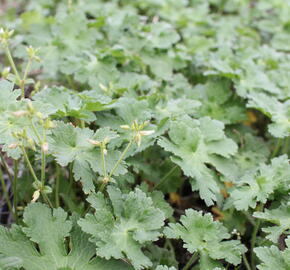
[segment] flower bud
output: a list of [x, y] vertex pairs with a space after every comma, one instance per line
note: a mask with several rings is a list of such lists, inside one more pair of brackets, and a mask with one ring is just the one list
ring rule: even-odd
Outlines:
[[3, 79], [7, 79], [8, 76], [10, 72], [11, 68], [9, 67], [5, 67], [2, 72], [2, 74], [1, 74]]
[[39, 119], [43, 119], [43, 114], [41, 112], [37, 112], [36, 115]]
[[146, 130], [142, 131], [139, 131], [140, 135], [143, 136], [148, 136], [154, 133], [156, 131], [152, 130]]
[[130, 129], [130, 126], [128, 125], [121, 125], [120, 128], [128, 130]]
[[3, 44], [7, 44], [9, 40], [12, 36], [14, 32], [14, 30], [10, 30], [10, 31], [7, 29], [1, 28], [0, 31], [0, 43]]
[[46, 142], [44, 143], [43, 143], [41, 147], [43, 152], [46, 154], [48, 153], [49, 147], [48, 143]]
[[33, 194], [33, 199], [30, 201], [33, 203], [37, 201], [40, 196], [40, 190], [36, 190]]
[[12, 112], [12, 113], [15, 117], [19, 118], [28, 114], [28, 111], [20, 110], [18, 111]]
[[99, 87], [105, 92], [109, 91], [108, 90], [108, 88], [101, 83], [100, 82]]
[[11, 149], [16, 149], [18, 147], [18, 143], [13, 143], [9, 145], [8, 148]]
[[27, 46], [29, 47], [26, 47], [26, 51], [30, 59], [33, 60], [40, 62], [40, 58], [36, 55], [39, 50], [38, 48], [36, 49], [31, 46]]
[[139, 132], [138, 132], [135, 137], [135, 140], [138, 146], [139, 147], [140, 147], [142, 138]]
[[96, 146], [101, 146], [101, 142], [96, 140], [88, 139], [88, 142]]

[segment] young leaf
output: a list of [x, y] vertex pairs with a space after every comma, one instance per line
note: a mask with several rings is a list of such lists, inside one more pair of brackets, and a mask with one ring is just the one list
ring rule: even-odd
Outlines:
[[254, 217], [262, 219], [270, 222], [274, 224], [275, 224], [275, 226], [267, 227], [262, 229], [264, 232], [268, 234], [266, 238], [270, 240], [274, 243], [277, 243], [279, 238], [282, 234], [289, 235], [290, 231], [290, 209], [289, 205], [284, 205], [282, 204], [277, 208], [269, 210], [267, 209], [266, 208], [264, 212], [256, 212], [254, 213]]
[[[164, 230], [165, 235], [169, 238], [182, 239], [184, 243], [184, 247], [191, 253], [197, 252], [201, 255], [201, 270], [208, 270], [222, 265], [217, 260], [223, 259], [232, 264], [237, 265], [241, 262], [241, 256], [246, 250], [245, 246], [241, 244], [239, 240], [228, 240], [231, 236], [227, 231], [227, 230], [220, 222], [214, 221], [212, 215], [208, 214], [203, 215], [202, 212], [196, 211], [192, 209], [187, 209], [178, 224], [171, 223]], [[203, 265], [210, 265], [215, 266], [210, 268], [202, 266]], [[204, 261], [208, 261], [210, 263], [205, 263]]]
[[[68, 220], [66, 212], [60, 208], [51, 210], [45, 205], [38, 203], [34, 203], [25, 208], [24, 215], [24, 220], [25, 226], [13, 225], [10, 230], [0, 226], [0, 252], [7, 257], [17, 257], [21, 266], [26, 270], [57, 270], [61, 269], [78, 270], [103, 270], [107, 269], [118, 270], [132, 269], [124, 263], [112, 260], [108, 261], [95, 257], [95, 250], [93, 245], [88, 240], [88, 236], [79, 229], [75, 220]], [[69, 239], [69, 246], [66, 245], [66, 238]]]
[[205, 117], [195, 121], [187, 116], [182, 118], [177, 121], [172, 121], [169, 132], [169, 136], [170, 140], [164, 137], [159, 140], [158, 144], [167, 151], [173, 153], [172, 161], [181, 167], [185, 175], [192, 177], [191, 183], [193, 190], [198, 190], [202, 199], [210, 206], [217, 199], [216, 195], [219, 191], [214, 172], [207, 167], [207, 165], [217, 166], [217, 170], [221, 169], [221, 172], [223, 172], [222, 166], [227, 166], [227, 159], [237, 152], [237, 146], [234, 141], [226, 137], [224, 133], [224, 123]]
[[[93, 180], [95, 179], [95, 171], [100, 175], [103, 175], [102, 161], [100, 149], [93, 144], [92, 141], [98, 141], [103, 140], [106, 138], [109, 140], [117, 137], [117, 134], [108, 128], [104, 128], [100, 129], [95, 133], [91, 130], [87, 128], [76, 128], [70, 124], [66, 124], [62, 122], [57, 122], [57, 127], [53, 129], [52, 135], [48, 138], [53, 156], [55, 156], [57, 161], [60, 165], [65, 166], [72, 162], [73, 162], [73, 171], [76, 180], [81, 180], [85, 192], [88, 193], [94, 190]], [[119, 151], [108, 150], [107, 156], [105, 156], [107, 167], [106, 166], [107, 172], [110, 172], [120, 155]], [[113, 174], [116, 175], [127, 173], [123, 161]]]
[[160, 230], [164, 223], [165, 216], [162, 211], [155, 207], [151, 198], [147, 197], [145, 193], [138, 189], [127, 194], [122, 194], [120, 190], [112, 187], [108, 187], [109, 199], [106, 199], [102, 193], [93, 194], [88, 197], [88, 201], [96, 211], [93, 215], [88, 213], [85, 218], [80, 220], [79, 224], [84, 231], [91, 235], [90, 239], [96, 246], [97, 255], [107, 259], [113, 258], [118, 259], [124, 258], [129, 260], [136, 269], [143, 269], [152, 266], [150, 259], [142, 252], [141, 248], [146, 244], [157, 240], [160, 235]]
[[279, 102], [276, 98], [268, 96], [268, 95], [260, 93], [261, 94], [253, 94], [249, 95], [250, 99], [247, 106], [251, 108], [255, 108], [261, 111], [269, 117], [270, 117], [273, 123], [269, 125], [269, 132], [275, 137], [284, 138], [290, 135], [290, 101], [288, 100], [284, 102]]
[[234, 189], [230, 192], [231, 196], [230, 200], [233, 201], [234, 206], [239, 210], [246, 210], [250, 207], [255, 208], [258, 202], [265, 203], [271, 194], [277, 189], [289, 183], [290, 175], [289, 176], [290, 168], [288, 159], [286, 155], [284, 155], [277, 158], [272, 159], [270, 165], [262, 164], [257, 168], [246, 172], [244, 176], [239, 181], [235, 183]]
[[176, 268], [174, 267], [163, 266], [161, 265], [162, 266], [157, 266], [156, 270], [176, 270]]
[[254, 249], [255, 252], [258, 257], [261, 261], [261, 262], [263, 262], [256, 267], [260, 270], [266, 270], [281, 269], [286, 270], [290, 269], [290, 237], [288, 237], [285, 242], [286, 242], [287, 248], [283, 251], [279, 250], [276, 246], [273, 245], [269, 247], [258, 247]]

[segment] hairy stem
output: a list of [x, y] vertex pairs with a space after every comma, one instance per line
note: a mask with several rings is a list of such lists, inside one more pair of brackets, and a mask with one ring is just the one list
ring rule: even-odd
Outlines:
[[10, 212], [13, 213], [14, 213], [12, 205], [10, 201], [9, 195], [5, 181], [3, 175], [2, 169], [0, 167], [0, 178], [2, 189], [4, 196], [4, 197], [6, 201]]
[[283, 148], [283, 152], [284, 154], [288, 154], [289, 142], [290, 137], [287, 137], [285, 140], [284, 147]]
[[18, 172], [18, 160], [14, 160], [14, 169], [13, 186], [13, 201], [14, 211], [16, 222], [17, 224], [18, 218], [18, 214], [17, 210], [18, 202], [18, 193], [17, 188]]
[[21, 79], [19, 73], [17, 69], [11, 53], [9, 47], [7, 43], [5, 46], [5, 52], [9, 62], [16, 77], [19, 82], [21, 81]]
[[46, 155], [43, 149], [41, 151], [41, 179], [42, 187], [46, 186], [45, 185], [45, 177], [46, 161]]
[[8, 176], [10, 181], [12, 182], [13, 180], [11, 173], [9, 169], [9, 167], [6, 162], [4, 157], [1, 151], [0, 152], [1, 161]]
[[22, 98], [26, 97], [25, 96], [25, 85], [28, 73], [30, 69], [32, 62], [31, 58], [29, 58], [28, 62], [25, 69], [23, 79], [20, 80], [20, 86], [22, 93]]
[[[247, 258], [244, 252], [242, 256], [244, 264], [247, 270], [251, 270], [251, 268]], [[254, 267], [253, 269], [255, 269]]]
[[[252, 234], [251, 241], [251, 265], [252, 269], [255, 269], [255, 255], [254, 250], [256, 243], [257, 235], [260, 228], [261, 220], [262, 219], [258, 219], [255, 226], [254, 227]], [[257, 211], [263, 211], [263, 205], [259, 205], [257, 208]]]
[[50, 200], [45, 192], [41, 191], [40, 192], [45, 202], [52, 208], [53, 208], [53, 206]]
[[279, 152], [280, 148], [282, 144], [282, 139], [278, 139], [276, 143], [275, 147], [272, 153], [271, 158], [274, 158]]
[[186, 270], [190, 269], [191, 265], [198, 259], [198, 254], [196, 251], [196, 254], [195, 252], [187, 263], [182, 270]]
[[154, 190], [161, 186], [166, 182], [168, 178], [178, 167], [177, 165], [175, 166], [162, 178], [158, 184], [154, 186], [153, 190]]
[[30, 172], [34, 180], [35, 181], [37, 181], [35, 182], [39, 181], [32, 166], [27, 154], [25, 149], [23, 145], [20, 146], [20, 147], [22, 151], [24, 158], [28, 166]]
[[60, 176], [61, 170], [60, 172], [60, 167], [57, 163], [56, 166], [56, 176], [55, 191], [55, 202], [57, 209], [60, 205], [59, 198], [59, 188]]
[[109, 180], [115, 172], [121, 162], [124, 158], [126, 154], [131, 146], [133, 142], [133, 139], [131, 139], [128, 144], [127, 146], [122, 153], [119, 159], [114, 166], [109, 175]]
[[106, 164], [104, 147], [101, 146], [101, 153], [102, 165], [103, 175], [106, 179], [107, 177], [107, 173]]

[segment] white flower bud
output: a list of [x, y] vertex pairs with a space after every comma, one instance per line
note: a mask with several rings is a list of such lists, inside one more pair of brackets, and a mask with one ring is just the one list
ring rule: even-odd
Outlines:
[[152, 130], [143, 130], [145, 131], [141, 131], [139, 132], [141, 136], [148, 136], [154, 133], [156, 131]]
[[92, 144], [92, 145], [99, 146], [101, 145], [101, 142], [96, 140], [88, 139], [88, 142]]
[[128, 125], [121, 125], [120, 128], [128, 130], [130, 129], [130, 126]]
[[12, 113], [15, 117], [19, 117], [17, 118], [24, 116], [28, 114], [28, 112], [23, 110], [19, 110], [19, 111], [12, 112]]
[[43, 152], [46, 153], [48, 153], [49, 147], [48, 143], [46, 142], [44, 143], [43, 143], [41, 147]]
[[18, 143], [13, 143], [9, 145], [8, 148], [11, 149], [16, 149], [18, 147]]
[[40, 190], [36, 190], [33, 194], [33, 200], [32, 198], [31, 202], [36, 202], [40, 196]]

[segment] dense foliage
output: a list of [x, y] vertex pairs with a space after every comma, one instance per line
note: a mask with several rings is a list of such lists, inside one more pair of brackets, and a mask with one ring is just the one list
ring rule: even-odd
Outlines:
[[1, 158], [0, 175], [1, 185], [0, 216], [0, 269], [46, 270], [176, 270], [269, 269], [290, 270], [290, 167], [289, 163], [290, 107], [290, 3], [284, 0], [70, 0], [3, 0], [0, 6], [0, 70], [0, 147]]

